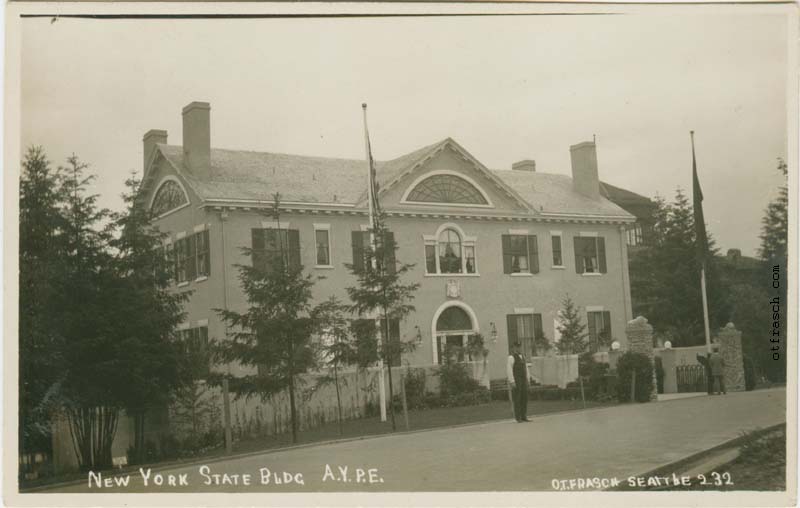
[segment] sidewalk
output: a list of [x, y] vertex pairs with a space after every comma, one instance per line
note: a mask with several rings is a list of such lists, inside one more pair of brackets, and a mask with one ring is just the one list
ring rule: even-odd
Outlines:
[[[198, 465], [177, 467], [160, 472], [187, 475], [189, 486], [176, 486], [144, 487], [139, 474], [132, 474], [128, 488], [101, 489], [105, 494], [114, 491], [136, 492], [259, 491], [271, 492], [292, 491], [417, 491], [552, 490], [553, 480], [601, 477], [625, 479], [629, 476], [641, 474], [737, 437], [743, 431], [767, 427], [785, 421], [785, 389], [730, 393], [726, 396], [678, 399], [662, 403], [635, 404], [535, 417], [527, 424], [504, 421], [342, 442], [253, 455], [209, 463], [205, 477], [200, 474]], [[260, 468], [269, 468], [271, 474], [287, 472], [294, 478], [303, 477], [304, 485], [290, 483], [261, 485]], [[212, 474], [223, 475], [251, 475], [251, 485], [215, 484]], [[60, 492], [99, 492], [85, 484], [54, 490]], [[348, 467], [348, 481], [340, 481], [339, 467]], [[374, 469], [374, 482], [367, 481], [368, 469]], [[361, 481], [356, 481], [357, 468], [363, 469]], [[333, 470], [335, 478], [325, 474]]]

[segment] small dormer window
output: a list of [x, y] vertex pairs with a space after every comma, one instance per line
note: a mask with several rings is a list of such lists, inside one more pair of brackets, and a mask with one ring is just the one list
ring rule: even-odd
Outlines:
[[168, 212], [181, 207], [188, 203], [188, 198], [178, 182], [170, 179], [165, 181], [158, 189], [155, 194], [151, 207], [151, 212], [154, 217], [158, 217]]

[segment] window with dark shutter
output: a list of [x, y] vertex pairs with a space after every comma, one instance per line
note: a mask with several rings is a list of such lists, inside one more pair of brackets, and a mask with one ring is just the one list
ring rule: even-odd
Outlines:
[[186, 238], [187, 253], [186, 264], [186, 280], [192, 281], [196, 279], [197, 275], [196, 255], [197, 253], [195, 235]]
[[538, 244], [536, 235], [502, 235], [503, 261], [504, 273], [508, 274], [515, 273], [538, 273], [539, 269], [538, 250]]
[[210, 258], [209, 235], [208, 229], [195, 234], [193, 238], [195, 246], [196, 277], [209, 276], [210, 274]]
[[551, 236], [552, 242], [553, 266], [563, 266], [562, 248], [561, 241], [561, 236]]
[[177, 269], [174, 245], [171, 243], [166, 245], [164, 250], [165, 254], [165, 259], [166, 267], [170, 283], [177, 282]]
[[591, 343], [596, 350], [601, 346], [609, 346], [612, 340], [610, 316], [610, 311], [593, 311], [587, 313], [588, 333]]
[[535, 313], [537, 314], [533, 314], [533, 327], [534, 337], [533, 356], [545, 353], [545, 351], [538, 351], [537, 342], [542, 339], [544, 335], [542, 319], [542, 315], [539, 313]]
[[431, 274], [436, 274], [436, 245], [430, 244], [425, 246], [426, 269], [426, 273]]
[[538, 273], [539, 271], [538, 246], [537, 237], [534, 235], [527, 236], [528, 246], [529, 265], [531, 273]]
[[366, 245], [364, 242], [364, 232], [360, 231], [352, 231], [351, 235], [353, 259], [353, 268], [355, 273], [362, 273], [364, 270], [366, 265], [365, 260], [365, 251]]
[[263, 271], [267, 271], [266, 243], [265, 240], [265, 230], [261, 229], [251, 229], [251, 252], [252, 266], [257, 269]]
[[296, 270], [301, 268], [301, 264], [300, 241], [299, 230], [291, 229], [286, 231], [288, 239], [288, 261], [291, 268]]
[[331, 266], [330, 247], [330, 231], [326, 229], [317, 229], [315, 232], [316, 256], [316, 266]]
[[596, 237], [596, 249], [598, 260], [600, 273], [607, 273], [604, 237]]
[[517, 314], [507, 314], [508, 351], [508, 355], [512, 354], [512, 349], [514, 345], [518, 340], [517, 331]]
[[504, 274], [508, 274], [512, 273], [512, 266], [511, 243], [511, 235], [501, 235], [502, 242], [502, 246], [503, 268]]
[[597, 321], [599, 312], [587, 312], [587, 322], [588, 334], [591, 344], [596, 345], [598, 342], [598, 325]]
[[607, 273], [605, 250], [605, 243], [603, 237], [574, 237], [574, 243], [576, 270], [577, 273]]
[[394, 233], [390, 231], [384, 232], [384, 240], [383, 247], [386, 269], [387, 273], [395, 273], [396, 269], [395, 248], [395, 242]]
[[613, 338], [611, 330], [611, 326], [610, 313], [609, 311], [603, 311], [603, 328], [601, 338], [604, 344], [610, 344]]
[[252, 256], [253, 266], [263, 271], [270, 271], [276, 269], [281, 269], [288, 263], [293, 268], [299, 268], [301, 264], [299, 230], [276, 229], [270, 228], [266, 229], [252, 229]]
[[188, 278], [189, 250], [189, 239], [184, 237], [176, 241], [175, 247], [176, 265], [176, 279], [178, 283], [186, 282]]

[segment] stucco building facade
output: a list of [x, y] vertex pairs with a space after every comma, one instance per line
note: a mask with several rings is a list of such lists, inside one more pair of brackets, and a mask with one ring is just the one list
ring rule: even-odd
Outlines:
[[[625, 343], [625, 324], [632, 319], [627, 258], [628, 229], [636, 218], [602, 195], [594, 142], [586, 142], [571, 146], [572, 176], [537, 172], [534, 161], [523, 161], [506, 170], [490, 170], [455, 141], [449, 138], [377, 165], [379, 199], [398, 247], [397, 261], [416, 264], [405, 280], [421, 284], [413, 303], [417, 310], [396, 326], [399, 339], [418, 343], [414, 351], [403, 356], [403, 363], [420, 366], [441, 363], [444, 345], [465, 340], [470, 334], [481, 333], [486, 339], [489, 378], [503, 378], [510, 341], [522, 340], [529, 354], [536, 354], [533, 336], [542, 334], [551, 341], [558, 340], [557, 321], [566, 294], [574, 300], [592, 336]], [[139, 203], [153, 209], [158, 227], [169, 235], [165, 247], [175, 251], [175, 291], [192, 291], [187, 307], [186, 334], [196, 338], [224, 339], [225, 328], [214, 309], [243, 309], [246, 304], [235, 265], [254, 262], [240, 250], [249, 246], [269, 255], [270, 242], [279, 237], [288, 240], [292, 255], [308, 272], [326, 277], [314, 286], [315, 301], [334, 295], [347, 302], [346, 288], [357, 281], [344, 264], [358, 262], [358, 244], [368, 226], [367, 168], [366, 161], [212, 149], [210, 105], [194, 102], [183, 109], [183, 146], [169, 145], [166, 131], [152, 130], [143, 136], [144, 182]], [[279, 224], [262, 213], [271, 207], [274, 193], [281, 194], [281, 219]]]

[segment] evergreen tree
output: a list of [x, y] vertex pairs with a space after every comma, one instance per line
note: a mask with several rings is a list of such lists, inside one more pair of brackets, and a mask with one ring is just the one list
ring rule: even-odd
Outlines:
[[[788, 264], [788, 187], [786, 181], [779, 189], [779, 194], [768, 206], [762, 221], [761, 243], [759, 254], [764, 263], [760, 277], [761, 281], [772, 280], [777, 272], [779, 288], [770, 287], [769, 296], [770, 300], [776, 296], [776, 291], [782, 305], [779, 321], [780, 327], [778, 337], [769, 337], [773, 340], [777, 338], [777, 342], [771, 342], [769, 355], [764, 355], [764, 349], [759, 350], [756, 355], [770, 380], [784, 382], [786, 377], [787, 345], [787, 294], [790, 268]], [[778, 158], [778, 169], [783, 175], [785, 179], [788, 175], [788, 166], [784, 160]], [[762, 330], [768, 329], [771, 324], [765, 322]], [[758, 287], [764, 288], [763, 281]], [[773, 352], [772, 347], [778, 348]]]
[[[768, 206], [762, 221], [761, 244], [758, 255], [764, 260], [770, 262], [775, 259], [785, 264], [787, 256], [788, 214], [788, 186], [785, 182], [779, 189], [779, 194]], [[788, 166], [784, 160], [778, 158], [778, 169], [786, 179], [788, 173]]]
[[58, 326], [61, 299], [56, 282], [64, 252], [62, 232], [65, 228], [65, 220], [60, 207], [62, 200], [59, 172], [52, 168], [41, 147], [30, 147], [26, 154], [21, 170], [19, 213], [19, 435], [20, 455], [36, 451], [49, 452], [51, 447], [50, 434], [51, 416], [61, 377], [61, 351], [64, 338]]
[[170, 402], [175, 390], [185, 385], [193, 385], [196, 368], [190, 355], [184, 354], [187, 347], [179, 342], [177, 327], [186, 318], [182, 308], [189, 296], [189, 292], [175, 292], [171, 290], [173, 264], [165, 257], [162, 243], [165, 236], [152, 225], [150, 211], [139, 201], [141, 181], [132, 175], [126, 182], [127, 191], [123, 196], [126, 207], [124, 212], [113, 214], [114, 226], [119, 235], [109, 243], [116, 254], [114, 261], [116, 281], [108, 297], [118, 315], [115, 322], [123, 324], [115, 330], [114, 347], [121, 354], [115, 360], [117, 367], [116, 379], [122, 381], [118, 386], [127, 414], [134, 418], [134, 451], [137, 461], [143, 460], [146, 412], [152, 408], [163, 408]]
[[357, 278], [357, 285], [345, 288], [352, 303], [351, 310], [361, 316], [378, 316], [381, 321], [381, 338], [379, 352], [382, 363], [388, 367], [389, 409], [393, 430], [397, 430], [393, 406], [393, 383], [391, 367], [393, 359], [400, 359], [403, 352], [414, 347], [412, 343], [406, 343], [401, 340], [390, 340], [390, 321], [401, 320], [416, 309], [411, 303], [415, 291], [419, 288], [419, 284], [404, 284], [401, 279], [415, 265], [396, 262], [397, 245], [387, 225], [385, 212], [380, 209], [374, 220], [372, 234], [375, 246], [369, 245], [364, 248], [365, 257], [362, 270], [351, 264], [345, 264]]
[[183, 446], [192, 450], [200, 448], [203, 443], [202, 436], [203, 432], [211, 432], [214, 428], [214, 423], [219, 420], [219, 397], [212, 391], [207, 383], [197, 378], [181, 385], [174, 393], [173, 403], [175, 422], [189, 428], [189, 435]]
[[[653, 242], [631, 253], [629, 267], [634, 315], [646, 316], [657, 333], [667, 333], [675, 337], [675, 346], [687, 346], [705, 343], [702, 298], [700, 287], [700, 267], [697, 261], [694, 239], [694, 224], [692, 207], [686, 195], [678, 188], [673, 203], [668, 203], [659, 197], [655, 200], [657, 207], [654, 215]], [[710, 233], [708, 239], [710, 253], [706, 267], [706, 281], [711, 330], [718, 328], [730, 319], [730, 305], [726, 298], [726, 290], [723, 286], [713, 239]]]
[[[290, 406], [292, 441], [297, 443], [298, 419], [296, 403], [301, 375], [318, 366], [317, 347], [311, 337], [318, 327], [312, 315], [312, 288], [316, 279], [303, 273], [301, 265], [290, 261], [288, 241], [284, 239], [279, 226], [277, 237], [279, 255], [266, 259], [266, 266], [237, 265], [240, 281], [249, 306], [244, 313], [221, 309], [217, 311], [229, 327], [228, 340], [221, 343], [218, 348], [219, 358], [225, 362], [236, 362], [243, 366], [258, 369], [256, 373], [230, 379], [230, 390], [238, 397], [259, 396], [264, 402], [275, 394], [288, 390]], [[275, 195], [271, 218], [280, 223], [280, 195]], [[246, 255], [253, 256], [254, 250], [245, 246], [242, 250]]]
[[554, 346], [543, 331], [541, 333], [536, 335], [533, 340], [533, 343], [536, 356], [545, 356]]
[[[368, 390], [366, 373], [368, 368], [373, 366], [380, 361], [380, 355], [378, 350], [377, 333], [377, 328], [375, 320], [365, 319], [354, 319], [350, 321], [350, 334], [353, 340], [353, 344], [355, 351], [354, 363], [356, 368], [355, 372], [357, 389], [357, 398], [361, 388], [359, 381], [359, 377], [364, 375], [364, 389], [365, 395]], [[359, 398], [359, 407], [363, 407]]]
[[555, 344], [560, 354], [564, 355], [573, 354], [580, 354], [585, 352], [587, 347], [587, 340], [586, 325], [581, 323], [579, 311], [571, 298], [567, 295], [562, 302], [563, 307], [560, 313], [559, 323], [557, 328], [560, 335], [560, 340]]
[[75, 448], [82, 469], [99, 469], [111, 467], [111, 446], [116, 430], [119, 414], [125, 402], [119, 390], [126, 382], [118, 364], [127, 351], [119, 348], [116, 337], [123, 323], [119, 321], [119, 307], [109, 296], [113, 294], [118, 283], [112, 258], [107, 249], [111, 237], [110, 212], [96, 205], [97, 196], [87, 193], [94, 176], [85, 174], [88, 166], [73, 155], [67, 160], [68, 166], [62, 169], [61, 193], [63, 197], [62, 211], [65, 221], [63, 233], [64, 243], [59, 273], [54, 282], [62, 299], [55, 311], [59, 316], [59, 328], [64, 337], [61, 371], [62, 379], [59, 401], [66, 411]]
[[319, 379], [318, 385], [333, 383], [335, 387], [337, 402], [337, 410], [339, 433], [343, 433], [342, 421], [343, 420], [339, 372], [340, 367], [355, 364], [358, 358], [358, 351], [356, 342], [350, 334], [350, 323], [346, 316], [349, 307], [339, 301], [336, 297], [333, 296], [316, 307], [314, 313], [318, 324], [320, 333], [324, 340], [321, 346], [321, 352], [324, 364], [333, 372], [333, 376], [328, 375]]

